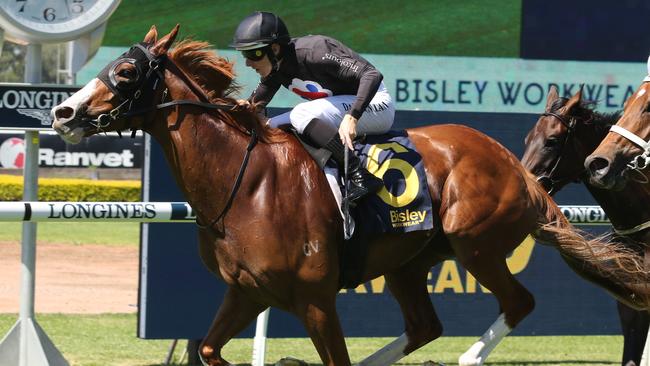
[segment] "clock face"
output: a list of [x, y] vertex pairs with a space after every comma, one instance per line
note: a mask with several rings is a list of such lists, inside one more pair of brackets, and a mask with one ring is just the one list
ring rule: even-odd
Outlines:
[[31, 0], [14, 0], [8, 2], [7, 12], [17, 19], [21, 19], [38, 23], [49, 24], [54, 24], [68, 22], [78, 17], [82, 16], [98, 2], [97, 0], [67, 0], [63, 1], [57, 0], [47, 0], [43, 1]]
[[105, 22], [116, 8], [121, 0], [0, 0], [0, 25], [11, 37], [30, 42], [54, 42], [74, 39], [81, 35], [92, 31]]

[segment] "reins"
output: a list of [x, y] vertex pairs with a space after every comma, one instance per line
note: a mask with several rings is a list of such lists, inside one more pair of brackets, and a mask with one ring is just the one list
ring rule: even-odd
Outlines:
[[203, 229], [212, 227], [220, 220], [225, 217], [226, 214], [230, 208], [234, 200], [234, 198], [240, 186], [246, 168], [248, 164], [249, 157], [251, 152], [258, 142], [257, 135], [254, 129], [251, 132], [251, 138], [248, 145], [241, 165], [227, 202], [221, 212], [210, 224], [206, 226], [200, 223], [197, 215], [196, 223], [198, 227]]
[[[168, 58], [164, 55], [154, 57], [148, 49], [139, 43], [130, 49], [136, 49], [143, 53], [146, 58], [148, 69], [146, 74], [130, 97], [124, 98], [120, 93], [120, 86], [115, 81], [112, 68], [98, 78], [119, 97], [124, 99], [121, 103], [107, 114], [101, 114], [96, 119], [86, 120], [100, 132], [112, 122], [122, 118], [127, 119], [127, 128], [131, 128], [134, 136], [137, 129], [130, 126], [130, 118], [136, 116], [177, 106], [194, 106], [210, 110], [237, 111], [238, 104], [211, 103], [203, 90], [198, 86], [173, 62], [167, 63], [173, 67], [183, 81], [201, 101], [191, 100], [172, 100], [168, 102], [164, 102], [169, 89], [164, 90], [160, 103], [143, 107], [133, 107], [136, 102], [141, 104], [143, 95], [148, 96], [151, 101], [156, 94], [160, 85], [164, 81], [163, 68], [164, 61]], [[235, 197], [241, 185], [252, 151], [258, 142], [258, 137], [254, 127], [249, 130], [244, 127], [244, 131], [225, 121], [221, 121], [227, 125], [244, 134], [250, 135], [250, 139], [236, 178], [228, 198], [224, 207], [216, 218], [210, 221], [207, 226], [201, 224], [197, 214], [196, 225], [201, 228], [211, 228], [224, 218], [231, 207]], [[151, 85], [151, 89], [142, 89]], [[127, 110], [123, 109], [128, 106]]]

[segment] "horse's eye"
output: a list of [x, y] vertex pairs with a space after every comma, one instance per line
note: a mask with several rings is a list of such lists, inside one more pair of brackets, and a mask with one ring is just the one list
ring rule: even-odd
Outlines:
[[120, 70], [118, 73], [119, 76], [129, 79], [134, 78], [136, 77], [136, 73], [134, 69], [127, 68]]
[[559, 145], [559, 139], [555, 138], [556, 137], [552, 137], [550, 138], [549, 138], [545, 141], [544, 146], [545, 148], [552, 149], [557, 148]]

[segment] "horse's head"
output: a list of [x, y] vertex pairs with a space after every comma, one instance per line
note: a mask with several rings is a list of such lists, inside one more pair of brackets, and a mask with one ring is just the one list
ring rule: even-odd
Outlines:
[[53, 129], [67, 142], [78, 143], [85, 137], [105, 131], [119, 131], [129, 128], [142, 130], [145, 117], [149, 112], [157, 94], [161, 93], [163, 81], [162, 65], [165, 61], [167, 52], [175, 39], [179, 28], [178, 24], [169, 34], [158, 40], [156, 28], [152, 25], [143, 42], [135, 45], [108, 65], [92, 80], [79, 91], [52, 109]]
[[586, 160], [584, 164], [590, 177], [591, 184], [604, 189], [612, 189], [619, 190], [623, 188], [630, 177], [634, 177], [634, 172], [639, 173], [645, 168], [645, 154], [648, 150], [648, 140], [650, 136], [650, 82], [650, 77], [647, 77], [637, 90], [625, 103], [622, 116], [595, 150]]
[[577, 180], [584, 171], [583, 162], [586, 156], [590, 153], [600, 140], [594, 136], [594, 128], [590, 128], [594, 118], [594, 112], [582, 102], [582, 89], [569, 99], [559, 97], [556, 88], [552, 87], [549, 92], [545, 109], [535, 125], [529, 132], [525, 140], [526, 148], [522, 161], [525, 168], [535, 175], [542, 186], [551, 194], [556, 192], [569, 182]]

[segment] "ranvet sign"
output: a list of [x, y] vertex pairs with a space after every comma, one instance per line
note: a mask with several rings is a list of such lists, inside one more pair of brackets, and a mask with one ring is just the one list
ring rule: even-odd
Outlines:
[[49, 130], [51, 126], [50, 110], [65, 100], [81, 88], [78, 87], [42, 84], [35, 85], [25, 84], [0, 83], [0, 128], [27, 130]]

